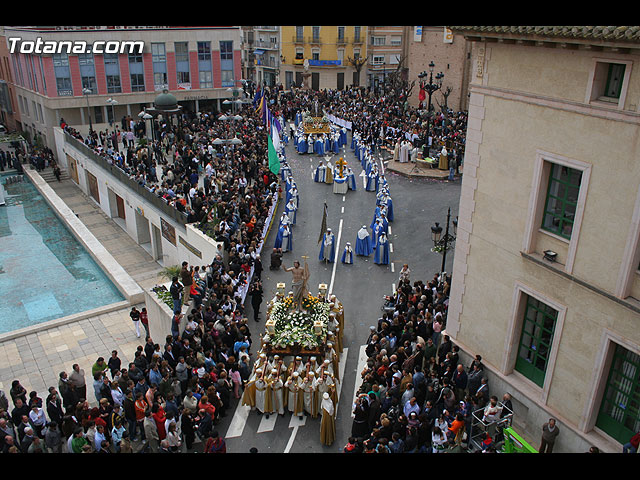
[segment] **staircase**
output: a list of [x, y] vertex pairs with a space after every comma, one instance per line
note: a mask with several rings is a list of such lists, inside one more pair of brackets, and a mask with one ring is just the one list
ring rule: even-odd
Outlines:
[[[48, 183], [58, 182], [55, 176], [52, 168], [49, 167], [39, 172], [38, 172], [43, 179]], [[61, 169], [60, 182], [70, 178], [67, 172]]]

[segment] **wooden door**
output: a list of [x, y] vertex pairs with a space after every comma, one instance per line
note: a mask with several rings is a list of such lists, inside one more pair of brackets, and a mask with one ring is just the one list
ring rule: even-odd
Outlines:
[[96, 177], [92, 174], [88, 172], [86, 172], [87, 177], [88, 181], [89, 191], [90, 195], [99, 203], [100, 202], [99, 191]]
[[116, 195], [117, 215], [120, 218], [125, 219], [126, 217], [124, 202], [123, 198], [117, 195]]

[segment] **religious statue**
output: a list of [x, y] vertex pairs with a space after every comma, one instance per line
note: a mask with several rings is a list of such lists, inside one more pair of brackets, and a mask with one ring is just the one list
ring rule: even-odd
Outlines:
[[286, 268], [283, 264], [284, 271], [291, 272], [292, 278], [293, 297], [296, 310], [300, 311], [302, 308], [302, 300], [309, 295], [307, 287], [308, 280], [310, 275], [309, 269], [306, 260], [307, 257], [303, 256], [305, 259], [305, 264], [304, 268], [301, 266], [299, 261], [294, 261], [293, 267]]
[[310, 64], [308, 59], [305, 59], [303, 64], [304, 70], [302, 74], [302, 88], [308, 90], [312, 87], [310, 87], [310, 82], [309, 80], [312, 74], [309, 72], [309, 68]]
[[339, 175], [341, 178], [344, 177], [344, 169], [347, 165], [347, 163], [342, 156], [340, 158], [336, 163], [337, 168], [338, 166], [339, 171]]

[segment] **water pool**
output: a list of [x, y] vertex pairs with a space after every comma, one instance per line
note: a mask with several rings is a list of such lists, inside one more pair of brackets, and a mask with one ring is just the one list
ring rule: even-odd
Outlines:
[[65, 226], [28, 178], [24, 176], [22, 181], [11, 183], [6, 174], [0, 177], [4, 186], [6, 206], [0, 206], [0, 333], [5, 333], [125, 300], [125, 298], [90, 255]]

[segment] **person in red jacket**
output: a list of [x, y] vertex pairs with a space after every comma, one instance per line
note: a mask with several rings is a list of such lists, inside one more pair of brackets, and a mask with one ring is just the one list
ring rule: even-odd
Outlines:
[[226, 453], [226, 444], [223, 438], [220, 437], [217, 431], [213, 431], [210, 437], [207, 438], [204, 449], [204, 453]]
[[638, 451], [638, 447], [640, 442], [640, 432], [637, 433], [631, 437], [630, 441], [623, 445], [623, 453], [635, 453]]
[[147, 308], [142, 308], [140, 312], [140, 321], [142, 324], [146, 332], [145, 340], [146, 340], [150, 337], [150, 333], [148, 319], [148, 313], [146, 309]]
[[154, 403], [151, 409], [151, 415], [154, 420], [155, 421], [160, 441], [164, 440], [166, 437], [165, 423], [166, 417], [163, 407], [159, 403]]

